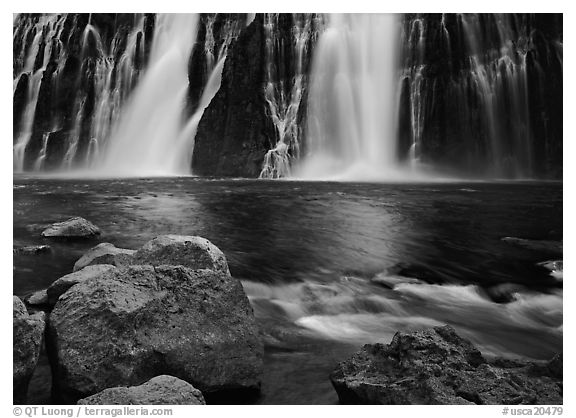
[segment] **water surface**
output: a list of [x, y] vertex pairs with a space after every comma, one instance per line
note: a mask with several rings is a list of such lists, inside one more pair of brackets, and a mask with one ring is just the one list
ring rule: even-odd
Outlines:
[[[544, 359], [562, 349], [562, 284], [536, 263], [554, 259], [554, 254], [517, 247], [500, 240], [507, 236], [543, 240], [562, 240], [562, 182], [384, 184], [172, 178], [105, 180], [51, 179], [19, 176], [14, 179], [14, 245], [50, 244], [52, 253], [14, 257], [13, 293], [22, 296], [45, 287], [71, 270], [76, 260], [89, 248], [101, 241], [127, 248], [137, 248], [159, 234], [201, 235], [220, 247], [227, 256], [233, 276], [241, 280], [255, 310], [266, 347], [261, 403], [334, 403], [338, 401], [327, 377], [332, 369], [366, 342], [389, 342], [395, 331], [417, 329], [444, 323], [452, 324], [461, 334], [473, 340], [484, 353]], [[97, 241], [74, 243], [49, 242], [39, 235], [47, 225], [74, 216], [83, 216], [99, 226], [104, 233]], [[49, 387], [45, 362], [32, 381], [31, 401], [45, 402]]]

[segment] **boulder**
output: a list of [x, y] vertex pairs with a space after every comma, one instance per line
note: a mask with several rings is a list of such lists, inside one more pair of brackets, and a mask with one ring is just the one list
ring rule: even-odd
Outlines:
[[51, 251], [51, 247], [47, 245], [36, 245], [32, 246], [18, 246], [13, 248], [13, 255], [35, 255], [40, 254], [47, 253]]
[[33, 293], [24, 298], [25, 302], [29, 305], [42, 307], [41, 306], [49, 305], [48, 297], [46, 288]]
[[53, 224], [42, 232], [42, 236], [47, 238], [62, 239], [86, 239], [96, 237], [101, 233], [99, 228], [83, 218], [79, 217], [74, 217], [65, 221]]
[[68, 274], [58, 279], [49, 286], [46, 290], [48, 302], [48, 305], [54, 306], [58, 300], [60, 296], [73, 286], [79, 283], [93, 278], [98, 277], [107, 272], [116, 269], [114, 265], [100, 264], [94, 265], [88, 266], [79, 271]]
[[130, 264], [131, 257], [136, 251], [134, 250], [119, 248], [110, 243], [101, 243], [86, 252], [75, 264], [73, 270], [75, 272], [89, 265], [104, 264], [118, 266], [126, 265]]
[[22, 404], [26, 403], [27, 394], [29, 382], [35, 369], [39, 358], [45, 326], [45, 315], [42, 311], [29, 316], [24, 304], [17, 296], [13, 296], [13, 404]]
[[118, 387], [106, 389], [96, 394], [78, 401], [79, 405], [205, 405], [205, 401], [201, 392], [188, 383], [175, 377], [166, 375], [162, 375], [153, 378], [141, 385], [129, 387]]
[[489, 363], [469, 341], [458, 336], [451, 326], [443, 326], [407, 334], [399, 332], [395, 334], [390, 344], [366, 345], [349, 359], [339, 365], [330, 377], [341, 403], [352, 404], [562, 404], [562, 382], [558, 375], [563, 358], [559, 357], [544, 365], [518, 360], [493, 359]]
[[53, 371], [53, 387], [62, 400], [70, 401], [91, 395], [110, 387], [135, 385], [161, 374], [168, 374], [187, 381], [207, 395], [225, 391], [254, 393], [259, 391], [263, 352], [253, 312], [240, 282], [227, 274], [211, 270], [192, 270], [182, 266], [163, 266], [136, 265], [118, 269], [112, 269], [95, 278], [78, 283], [60, 297], [51, 314], [48, 329], [48, 345]]
[[229, 274], [228, 264], [225, 256], [222, 251], [208, 240], [204, 238], [196, 236], [164, 235], [155, 238], [148, 242], [133, 255], [131, 264], [147, 264], [155, 266], [162, 265], [180, 265], [194, 269], [208, 269], [224, 273]]

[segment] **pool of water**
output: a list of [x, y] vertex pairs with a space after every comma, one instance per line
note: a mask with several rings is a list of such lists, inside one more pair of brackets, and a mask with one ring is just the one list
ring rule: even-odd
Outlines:
[[[334, 403], [338, 401], [327, 376], [336, 365], [367, 342], [388, 342], [395, 332], [449, 323], [486, 353], [544, 359], [562, 350], [562, 283], [536, 264], [554, 258], [554, 254], [518, 247], [502, 241], [503, 237], [562, 241], [562, 182], [468, 182], [387, 184], [170, 178], [101, 180], [58, 179], [18, 176], [14, 177], [14, 246], [50, 244], [51, 253], [14, 256], [13, 289], [20, 297], [43, 288], [71, 270], [76, 260], [88, 249], [99, 242], [109, 242], [123, 248], [136, 248], [159, 234], [200, 235], [212, 241], [226, 253], [233, 276], [241, 280], [255, 312], [265, 343], [265, 366], [260, 403]], [[50, 242], [39, 235], [47, 225], [74, 216], [83, 216], [100, 227], [103, 233], [97, 241], [72, 243]], [[48, 366], [43, 361], [31, 384], [30, 401], [47, 402], [49, 390]]]

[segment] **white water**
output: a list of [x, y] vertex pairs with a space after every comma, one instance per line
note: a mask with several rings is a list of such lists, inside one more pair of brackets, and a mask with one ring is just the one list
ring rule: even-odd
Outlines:
[[398, 37], [400, 32], [399, 15], [381, 14], [352, 14], [348, 15], [330, 15], [327, 29], [321, 36], [315, 51], [308, 104], [307, 149], [306, 157], [294, 173], [296, 177], [311, 179], [386, 179], [398, 177], [396, 142], [396, 114]]
[[194, 14], [162, 14], [157, 17], [150, 59], [148, 69], [133, 94], [107, 143], [103, 164], [98, 168], [102, 173], [108, 175], [134, 176], [145, 175], [188, 174], [190, 164], [178, 157], [189, 152], [179, 140], [183, 125], [182, 119], [188, 82], [187, 74], [188, 62], [196, 36], [198, 23], [198, 16]]
[[[327, 283], [308, 281], [301, 283], [274, 285], [246, 281], [242, 283], [258, 318], [279, 318], [317, 336], [356, 344], [380, 342], [389, 342], [396, 331], [420, 329], [449, 323], [456, 327], [460, 333], [473, 341], [486, 354], [538, 357], [539, 350], [546, 346], [547, 341], [535, 342], [531, 339], [534, 333], [544, 333], [552, 339], [562, 338], [563, 318], [563, 291], [559, 290], [546, 294], [532, 292], [521, 287], [509, 290], [513, 300], [508, 303], [496, 303], [489, 299], [483, 289], [475, 285], [429, 284], [413, 278], [380, 274], [378, 278], [380, 282], [386, 282], [390, 288], [381, 287], [361, 278], [343, 277]], [[503, 334], [514, 335], [512, 339], [501, 338]]]

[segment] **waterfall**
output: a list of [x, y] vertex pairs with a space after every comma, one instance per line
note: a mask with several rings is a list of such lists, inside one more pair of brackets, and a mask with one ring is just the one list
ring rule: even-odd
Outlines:
[[[60, 54], [60, 50], [57, 43], [53, 42], [53, 38], [59, 39], [59, 34], [63, 27], [63, 17], [58, 15], [40, 16], [36, 21], [28, 20], [25, 25], [14, 32], [13, 39], [19, 39], [23, 40], [18, 51], [14, 51], [14, 72], [20, 74], [15, 78], [14, 89], [16, 91], [17, 85], [24, 76], [27, 80], [27, 88], [25, 106], [19, 126], [19, 132], [13, 147], [13, 171], [20, 172], [24, 170], [26, 149], [33, 133], [34, 123], [42, 78], [53, 52]], [[26, 40], [33, 36], [31, 45], [27, 45]], [[18, 127], [14, 126], [15, 132]]]
[[[137, 60], [144, 55], [144, 43], [141, 38], [144, 31], [144, 25], [145, 19], [143, 15], [136, 15], [135, 24], [126, 41], [125, 51], [120, 50], [122, 42], [121, 37], [121, 32], [117, 33], [112, 41], [112, 46], [109, 54], [105, 55], [104, 51], [100, 49], [100, 59], [95, 61], [94, 77], [95, 103], [90, 125], [88, 151], [82, 166], [90, 168], [96, 164], [100, 157], [100, 147], [106, 143], [111, 133], [112, 127], [118, 123], [121, 110], [138, 79], [140, 72]], [[113, 58], [121, 53], [119, 61], [116, 65]], [[95, 32], [95, 36], [99, 40], [99, 35]], [[86, 28], [92, 30], [91, 24]]]
[[[264, 18], [266, 67], [266, 83], [264, 94], [270, 117], [275, 127], [278, 139], [276, 145], [266, 153], [260, 178], [277, 178], [290, 176], [292, 162], [300, 157], [300, 146], [301, 128], [299, 124], [299, 113], [304, 91], [304, 78], [306, 74], [304, 65], [310, 40], [314, 34], [313, 15], [292, 14], [292, 37], [289, 41], [291, 45], [284, 45], [285, 40], [279, 38], [279, 14], [266, 14]], [[292, 56], [294, 71], [293, 77], [288, 76], [284, 67], [286, 63], [286, 46]]]
[[395, 116], [396, 112], [397, 60], [399, 27], [398, 16], [386, 14], [354, 15], [330, 15], [328, 26], [319, 39], [314, 55], [308, 106], [306, 139], [307, 143], [306, 155], [296, 172], [296, 177], [307, 178], [342, 178], [355, 179], [386, 178], [395, 175], [397, 169], [396, 134]]
[[145, 75], [141, 78], [113, 132], [107, 143], [103, 164], [97, 169], [104, 174], [128, 175], [189, 174], [189, 164], [182, 163], [178, 156], [189, 151], [177, 146], [182, 126], [182, 119], [188, 85], [187, 71], [188, 61], [196, 36], [198, 16], [191, 14], [164, 14], [157, 17], [150, 59]]
[[[139, 14], [21, 14], [13, 14], [13, 171], [88, 171], [100, 176], [117, 175], [185, 174], [258, 176], [262, 178], [345, 179], [382, 180], [423, 178], [431, 175], [502, 178], [561, 178], [562, 132], [563, 47], [561, 14], [430, 14], [380, 15], [376, 14], [330, 15], [298, 13], [169, 15]], [[231, 61], [225, 65], [229, 48]]]
[[529, 19], [512, 14], [460, 14], [447, 16], [443, 14], [441, 19], [416, 16], [406, 19], [401, 41], [404, 58], [401, 80], [402, 91], [400, 101], [406, 105], [399, 112], [408, 115], [408, 132], [400, 132], [401, 154], [413, 166], [423, 162], [441, 164], [446, 161], [468, 173], [475, 172], [495, 177], [526, 177], [532, 175], [534, 155], [530, 115], [527, 56], [532, 36]]
[[[508, 174], [514, 176], [525, 176], [531, 174], [532, 156], [529, 121], [526, 58], [525, 47], [516, 48], [511, 41], [515, 39], [514, 28], [517, 24], [510, 15], [490, 15], [494, 22], [497, 34], [495, 47], [491, 48], [489, 44], [492, 40], [483, 35], [483, 29], [478, 15], [462, 15], [461, 19], [470, 58], [470, 75], [481, 99], [482, 109], [489, 136], [489, 161], [494, 175], [501, 176]], [[508, 142], [510, 147], [504, 146]]]

